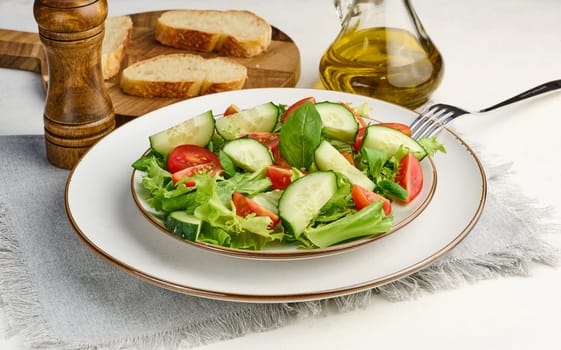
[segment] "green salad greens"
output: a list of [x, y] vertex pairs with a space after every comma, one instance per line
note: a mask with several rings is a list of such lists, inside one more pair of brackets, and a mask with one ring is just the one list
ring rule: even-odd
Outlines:
[[[323, 248], [361, 238], [374, 236], [391, 230], [393, 223], [392, 205], [408, 205], [422, 189], [422, 172], [418, 162], [438, 151], [445, 152], [444, 147], [434, 138], [416, 141], [401, 130], [381, 124], [366, 125], [359, 115], [364, 106], [354, 110], [346, 104], [323, 101], [320, 109], [312, 96], [289, 106], [269, 103], [245, 110], [237, 109], [218, 123], [202, 115], [185, 121], [150, 137], [151, 149], [132, 164], [133, 168], [143, 173], [141, 183], [143, 190], [139, 195], [158, 213], [157, 218], [172, 233], [183, 239], [237, 249], [259, 250], [268, 245], [293, 245], [307, 249]], [[189, 134], [196, 127], [197, 135]]]

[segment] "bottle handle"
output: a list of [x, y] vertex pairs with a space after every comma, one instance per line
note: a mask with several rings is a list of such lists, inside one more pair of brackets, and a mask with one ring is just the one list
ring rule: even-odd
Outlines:
[[354, 3], [354, 0], [333, 0], [333, 4], [340, 20], [342, 24], [344, 20], [346, 18], [352, 7]]

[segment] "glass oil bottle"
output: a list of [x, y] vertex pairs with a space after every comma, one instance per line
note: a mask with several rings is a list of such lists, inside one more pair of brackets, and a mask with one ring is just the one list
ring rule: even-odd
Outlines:
[[347, 1], [335, 0], [335, 5], [342, 19], [342, 29], [337, 37], [321, 58], [319, 67], [321, 83], [328, 89], [348, 92], [368, 96], [401, 105], [413, 110], [425, 103], [440, 84], [444, 69], [442, 56], [426, 33], [409, 0], [363, 0]]

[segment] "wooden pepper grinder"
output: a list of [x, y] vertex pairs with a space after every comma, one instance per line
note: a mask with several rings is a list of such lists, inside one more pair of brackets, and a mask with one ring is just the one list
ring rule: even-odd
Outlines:
[[39, 35], [47, 56], [49, 81], [44, 116], [45, 135], [47, 158], [54, 165], [61, 168], [70, 169], [74, 167], [82, 155], [94, 144], [115, 128], [115, 117], [112, 104], [104, 83], [101, 66], [101, 50], [104, 33], [104, 23], [108, 12], [106, 0], [34, 0], [34, 14], [39, 30]]

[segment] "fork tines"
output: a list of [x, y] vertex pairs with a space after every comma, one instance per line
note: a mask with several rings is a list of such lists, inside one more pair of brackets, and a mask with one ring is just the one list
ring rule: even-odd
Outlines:
[[418, 116], [410, 126], [412, 133], [412, 137], [415, 139], [419, 139], [423, 137], [432, 137], [442, 130], [443, 127], [458, 116], [468, 112], [453, 106], [442, 104], [435, 104], [426, 110], [425, 112]]

